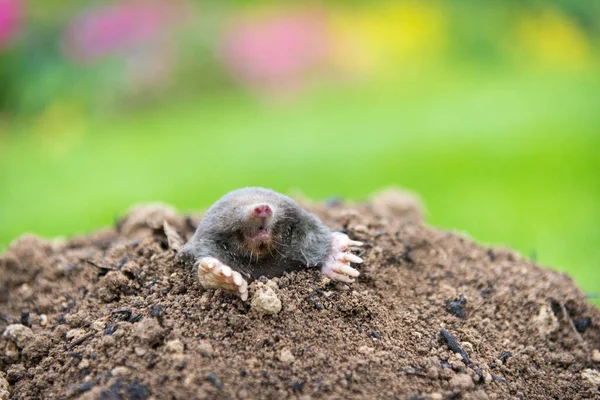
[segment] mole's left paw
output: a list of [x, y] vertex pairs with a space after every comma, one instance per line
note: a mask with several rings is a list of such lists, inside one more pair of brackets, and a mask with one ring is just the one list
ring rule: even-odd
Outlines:
[[364, 260], [348, 251], [352, 247], [362, 246], [363, 242], [353, 241], [345, 234], [338, 232], [334, 232], [332, 235], [332, 245], [331, 252], [328, 258], [324, 263], [322, 269], [322, 273], [334, 281], [340, 282], [351, 283], [361, 274], [358, 271], [350, 266], [350, 263], [362, 263]]
[[241, 274], [223, 263], [219, 260], [213, 257], [205, 257], [198, 260], [196, 264], [200, 283], [207, 289], [221, 289], [228, 292], [236, 294], [245, 302], [248, 297], [248, 285], [246, 280], [242, 278]]

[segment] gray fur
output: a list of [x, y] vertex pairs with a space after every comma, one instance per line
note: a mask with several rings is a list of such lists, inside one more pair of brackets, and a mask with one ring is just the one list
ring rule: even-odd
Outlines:
[[[269, 277], [280, 276], [286, 271], [318, 266], [326, 259], [331, 247], [331, 232], [316, 216], [300, 208], [294, 200], [273, 190], [256, 187], [250, 187], [232, 191], [225, 195], [210, 207], [204, 216], [194, 235], [181, 251], [184, 259], [192, 262], [203, 257], [215, 257], [241, 274], [250, 281], [263, 275]], [[273, 215], [268, 226], [271, 233], [272, 242], [271, 247], [253, 251], [246, 237], [258, 229], [257, 222], [248, 217], [248, 210], [253, 204], [270, 204], [273, 209]]]

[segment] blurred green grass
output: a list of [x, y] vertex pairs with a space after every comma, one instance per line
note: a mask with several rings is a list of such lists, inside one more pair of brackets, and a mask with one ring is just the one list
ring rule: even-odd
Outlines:
[[423, 199], [433, 226], [466, 232], [481, 242], [510, 246], [548, 266], [569, 272], [587, 293], [600, 293], [600, 160], [597, 153], [600, 143], [600, 78], [590, 75], [476, 73], [465, 70], [462, 75], [424, 81], [418, 79], [384, 87], [337, 90], [323, 88], [284, 104], [261, 103], [242, 94], [216, 94], [198, 99], [179, 100], [165, 107], [110, 117], [74, 117], [72, 111], [16, 127], [0, 141], [0, 248], [23, 232], [30, 231], [46, 236], [81, 234], [110, 224], [132, 204], [159, 200], [185, 210], [205, 208], [225, 192], [241, 186], [261, 185], [285, 192], [297, 190], [317, 200], [337, 195], [358, 200], [385, 186], [398, 185], [417, 192]]

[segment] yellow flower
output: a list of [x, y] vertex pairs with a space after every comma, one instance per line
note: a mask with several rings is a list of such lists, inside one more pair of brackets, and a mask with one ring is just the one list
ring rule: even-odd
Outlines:
[[331, 28], [334, 45], [334, 61], [341, 69], [362, 72], [389, 72], [396, 71], [400, 68], [418, 65], [421, 61], [439, 53], [445, 46], [446, 21], [442, 7], [437, 2], [424, 2], [410, 1], [408, 2], [393, 2], [374, 4], [362, 7], [339, 9], [332, 12], [331, 19]]
[[525, 13], [519, 19], [517, 25], [517, 48], [522, 52], [520, 56], [535, 60], [546, 66], [554, 66], [575, 68], [588, 67], [592, 61], [592, 47], [589, 41], [576, 22], [560, 11], [548, 8], [538, 13]]

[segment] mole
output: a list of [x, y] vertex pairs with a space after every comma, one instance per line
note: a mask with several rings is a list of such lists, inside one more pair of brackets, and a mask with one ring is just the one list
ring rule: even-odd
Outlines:
[[245, 302], [248, 297], [248, 283], [262, 276], [269, 278], [280, 276], [289, 271], [296, 271], [313, 267], [320, 267], [323, 274], [335, 282], [352, 283], [360, 274], [350, 263], [361, 264], [363, 260], [351, 252], [352, 248], [363, 246], [361, 242], [352, 240], [344, 233], [330, 231], [318, 217], [302, 208], [290, 197], [265, 188], [257, 187], [248, 187], [229, 192], [213, 204], [204, 215], [194, 234], [180, 251], [182, 258], [193, 266], [192, 270], [203, 287], [210, 289], [219, 289], [236, 294]]

